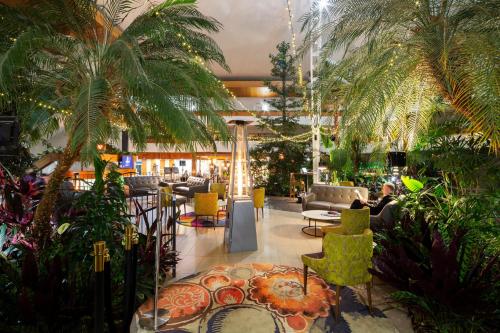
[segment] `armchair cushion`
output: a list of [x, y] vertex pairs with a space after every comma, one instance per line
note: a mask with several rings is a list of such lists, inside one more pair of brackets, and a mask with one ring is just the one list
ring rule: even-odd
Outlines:
[[219, 210], [218, 203], [218, 197], [217, 193], [194, 193], [194, 207], [195, 215], [200, 216], [217, 216], [218, 210]]
[[371, 281], [371, 275], [367, 270], [372, 267], [373, 243], [373, 232], [369, 229], [365, 229], [362, 234], [354, 235], [342, 235], [334, 233], [327, 233], [323, 241], [324, 256], [320, 257], [317, 255], [302, 255], [302, 260], [305, 265], [313, 269], [327, 282], [342, 286], [363, 284]]

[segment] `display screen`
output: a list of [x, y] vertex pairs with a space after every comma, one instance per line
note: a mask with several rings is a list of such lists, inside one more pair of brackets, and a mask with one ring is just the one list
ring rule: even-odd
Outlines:
[[121, 157], [120, 155], [119, 167], [123, 169], [128, 169], [133, 168], [133, 156], [131, 155], [122, 155]]

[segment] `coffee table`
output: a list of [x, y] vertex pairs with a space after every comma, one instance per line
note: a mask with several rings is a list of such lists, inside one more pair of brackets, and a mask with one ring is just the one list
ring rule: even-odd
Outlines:
[[[340, 223], [340, 215], [334, 215], [328, 214], [328, 211], [324, 210], [308, 210], [302, 212], [303, 217], [308, 219], [309, 225], [302, 228], [302, 232], [310, 236], [319, 237], [323, 236], [322, 231], [316, 225], [317, 221], [337, 224]], [[314, 234], [309, 231], [312, 227], [314, 230]], [[314, 226], [315, 227], [311, 226], [311, 221], [314, 221]]]

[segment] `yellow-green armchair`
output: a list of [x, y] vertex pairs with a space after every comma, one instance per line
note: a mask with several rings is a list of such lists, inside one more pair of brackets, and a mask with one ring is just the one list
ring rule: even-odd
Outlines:
[[[171, 187], [169, 186], [165, 186], [167, 187], [161, 187], [161, 190], [164, 194], [164, 199], [162, 203], [161, 202], [161, 207], [170, 206], [172, 202], [172, 195], [173, 191]], [[179, 210], [180, 212], [180, 206], [183, 205], [184, 207], [184, 211], [185, 215], [187, 213], [186, 206], [186, 198], [181, 196], [176, 196], [176, 206]]]
[[346, 209], [342, 210], [340, 220], [342, 224], [335, 226], [326, 226], [321, 228], [323, 234], [332, 233], [342, 234], [346, 235], [359, 234], [363, 233], [365, 229], [370, 229], [370, 211], [368, 207], [365, 207], [361, 209]]
[[352, 181], [339, 181], [339, 186], [343, 186], [354, 187], [354, 182]]
[[218, 201], [218, 193], [195, 193], [194, 200], [194, 210], [196, 220], [199, 216], [203, 216], [207, 217], [211, 216], [212, 218], [214, 229], [218, 219], [219, 210]]
[[308, 267], [312, 269], [327, 282], [336, 285], [336, 298], [335, 315], [338, 320], [340, 313], [340, 292], [342, 286], [349, 286], [365, 284], [367, 289], [369, 310], [371, 311], [371, 286], [372, 276], [367, 270], [372, 267], [373, 243], [373, 232], [369, 229], [365, 229], [361, 234], [351, 235], [336, 234], [335, 232], [327, 233], [323, 241], [323, 252], [321, 253], [302, 255], [301, 259], [304, 265], [304, 294], [307, 294], [307, 283]]
[[213, 193], [217, 193], [218, 195], [218, 199], [223, 200], [227, 199], [226, 198], [226, 184], [224, 183], [212, 183], [210, 186], [210, 192]]
[[254, 207], [256, 210], [257, 221], [258, 221], [259, 215], [259, 209], [263, 210], [262, 211], [262, 218], [264, 214], [265, 193], [265, 188], [257, 188], [253, 190], [254, 203]]

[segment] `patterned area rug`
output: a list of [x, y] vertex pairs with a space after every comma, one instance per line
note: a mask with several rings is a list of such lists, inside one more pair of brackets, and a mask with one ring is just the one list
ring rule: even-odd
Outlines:
[[[371, 316], [366, 306], [359, 302], [354, 292], [348, 288], [343, 288], [341, 296], [341, 319], [336, 323], [330, 306], [335, 304], [335, 291], [315, 274], [311, 274], [308, 280], [308, 296], [303, 295], [302, 283], [303, 279], [302, 269], [281, 265], [253, 263], [254, 264], [220, 265], [214, 266], [208, 271], [187, 277], [161, 290], [159, 298], [159, 312], [163, 323], [158, 332], [227, 333], [241, 332], [245, 333], [318, 332], [397, 332], [397, 328], [376, 308]], [[153, 332], [146, 327], [152, 323], [153, 301], [149, 300], [137, 310], [131, 332]]]
[[[196, 219], [194, 212], [191, 212], [180, 216], [179, 220], [177, 222], [181, 225], [189, 227], [214, 227], [214, 222], [211, 217], [199, 217]], [[219, 215], [217, 221], [214, 216], [215, 223], [215, 227], [224, 227], [226, 219], [226, 211], [219, 211]]]

